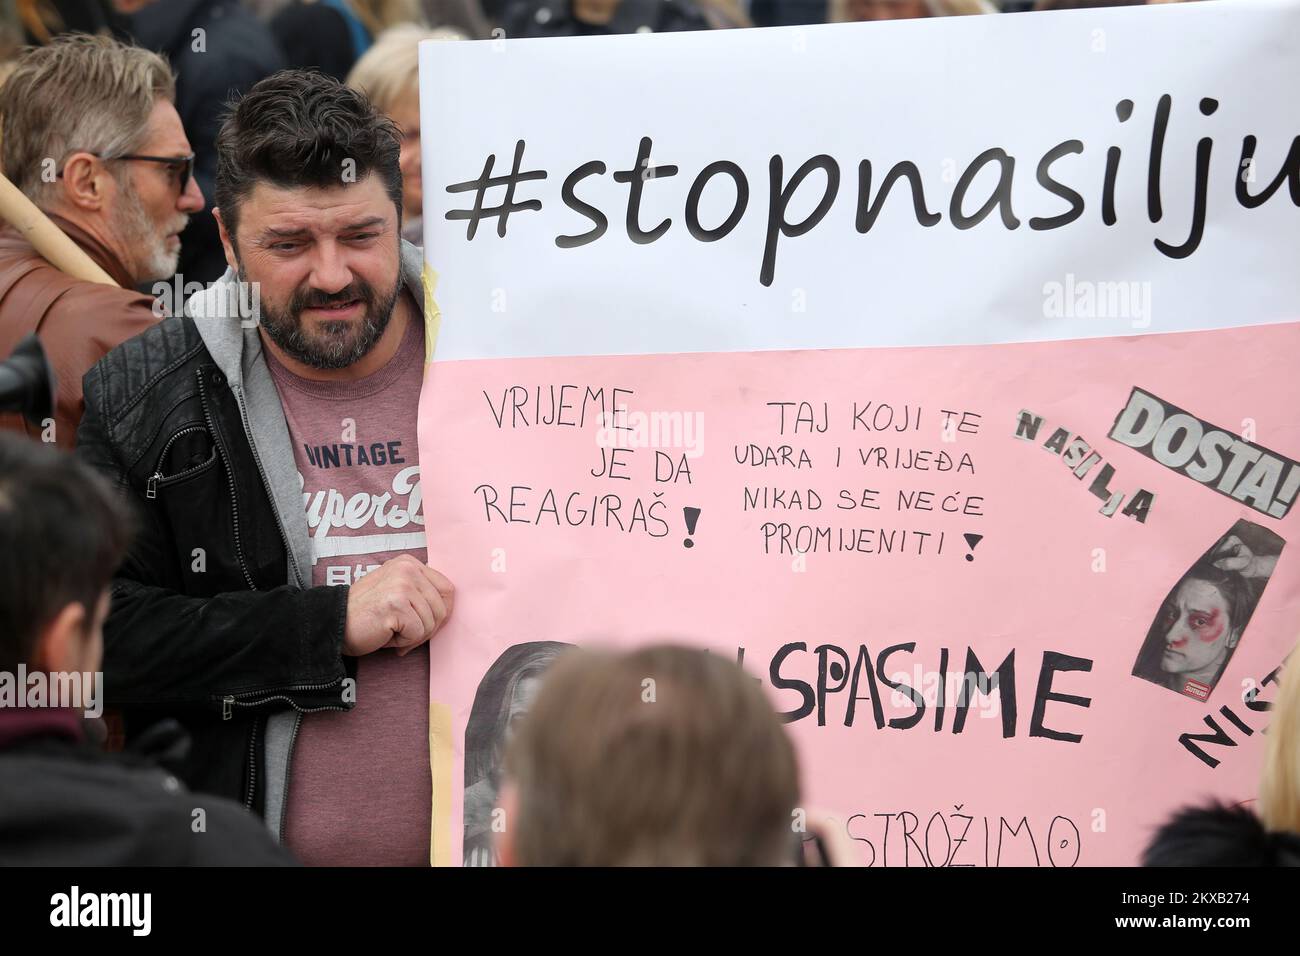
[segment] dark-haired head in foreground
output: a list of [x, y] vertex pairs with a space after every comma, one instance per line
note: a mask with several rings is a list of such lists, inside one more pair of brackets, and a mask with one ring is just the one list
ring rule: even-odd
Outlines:
[[1213, 803], [1202, 807], [1186, 807], [1178, 811], [1158, 829], [1143, 856], [1143, 865], [1149, 867], [1200, 867], [1213, 866], [1246, 867], [1300, 866], [1300, 834], [1284, 831], [1271, 831], [1249, 808]]
[[261, 328], [289, 360], [315, 370], [349, 368], [370, 353], [386, 329], [398, 295], [402, 187], [398, 131], [362, 94], [321, 73], [284, 70], [261, 81], [230, 108], [217, 139], [216, 210], [227, 260], [243, 282], [258, 283]]
[[0, 433], [0, 670], [12, 672], [22, 663], [30, 669], [52, 672], [94, 672], [100, 669], [103, 621], [107, 613], [109, 583], [127, 548], [130, 526], [116, 495], [99, 476], [67, 453], [19, 436]]
[[715, 866], [776, 865], [792, 862], [798, 844], [791, 820], [799, 800], [796, 758], [784, 729], [758, 684], [733, 662], [700, 650], [662, 645], [624, 654], [585, 650], [566, 652], [549, 668], [531, 708], [507, 747], [501, 804], [506, 822], [497, 847], [503, 865], [698, 865]]
[[18, 436], [0, 433], [0, 671], [10, 678], [24, 664], [28, 681], [17, 683], [21, 695], [36, 671], [45, 675], [49, 694], [0, 707], [0, 866], [76, 866], [285, 865], [294, 862], [259, 821], [236, 804], [210, 795], [186, 792], [176, 778], [137, 753], [104, 754], [85, 735], [90, 701], [83, 687], [78, 704], [67, 700], [68, 679], [100, 671], [110, 581], [128, 547], [132, 527], [113, 488], [71, 454]]

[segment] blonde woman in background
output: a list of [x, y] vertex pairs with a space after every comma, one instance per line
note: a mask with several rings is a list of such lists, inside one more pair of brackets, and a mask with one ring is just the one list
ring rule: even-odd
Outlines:
[[998, 12], [996, 7], [988, 0], [829, 0], [827, 22], [850, 22], [960, 15], [990, 14]]
[[[331, 6], [345, 6], [355, 13], [374, 35], [385, 29], [399, 24], [423, 19], [417, 0], [344, 0], [343, 3], [324, 3]], [[293, 5], [294, 0], [243, 0], [245, 6], [264, 19], [268, 19], [286, 7]], [[307, 3], [315, 3], [321, 0], [306, 0]]]
[[347, 76], [347, 85], [364, 92], [374, 105], [397, 125], [401, 134], [400, 166], [403, 178], [403, 214], [402, 237], [418, 245], [423, 245], [421, 170], [421, 139], [419, 101], [418, 44], [425, 40], [465, 40], [463, 35], [451, 29], [429, 30], [412, 23], [386, 30], [359, 60]]
[[1282, 676], [1282, 687], [1271, 713], [1272, 720], [1269, 727], [1265, 762], [1259, 800], [1259, 813], [1266, 830], [1300, 834], [1300, 655], [1293, 655], [1297, 658]]
[[1300, 866], [1300, 654], [1292, 654], [1292, 661], [1282, 672], [1278, 694], [1269, 713], [1264, 764], [1256, 813], [1247, 807], [1216, 804], [1182, 809], [1157, 831], [1143, 858], [1145, 866]]
[[750, 27], [755, 26], [740, 0], [700, 0], [699, 5], [701, 10], [712, 29], [724, 29]]
[[346, 0], [346, 3], [363, 23], [372, 36], [376, 37], [385, 30], [401, 25], [420, 22], [424, 19], [417, 0]]

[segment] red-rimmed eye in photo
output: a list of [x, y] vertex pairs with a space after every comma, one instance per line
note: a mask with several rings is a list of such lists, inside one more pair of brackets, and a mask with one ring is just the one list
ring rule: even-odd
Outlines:
[[1132, 675], [1199, 701], [1207, 700], [1228, 666], [1285, 542], [1275, 533], [1250, 521], [1240, 520], [1194, 563], [1163, 601], [1140, 649]]

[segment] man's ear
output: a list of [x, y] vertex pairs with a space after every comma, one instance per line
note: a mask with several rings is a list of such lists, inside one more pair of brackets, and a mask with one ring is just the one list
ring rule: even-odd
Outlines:
[[214, 207], [212, 213], [218, 225], [220, 239], [222, 243], [227, 263], [230, 269], [238, 275], [239, 269], [234, 242], [223, 219], [220, 208]]
[[64, 202], [81, 211], [88, 212], [100, 212], [105, 210], [109, 197], [109, 182], [112, 178], [101, 161], [88, 152], [76, 152], [65, 162], [61, 179], [61, 196]]
[[514, 829], [517, 819], [519, 804], [517, 788], [508, 779], [503, 782], [498, 795], [497, 806], [501, 811], [505, 826], [493, 835], [499, 865], [503, 867], [518, 867]]
[[35, 668], [50, 673], [80, 671], [89, 622], [87, 609], [78, 602], [71, 602], [62, 608], [51, 622], [46, 626], [38, 637], [31, 662]]

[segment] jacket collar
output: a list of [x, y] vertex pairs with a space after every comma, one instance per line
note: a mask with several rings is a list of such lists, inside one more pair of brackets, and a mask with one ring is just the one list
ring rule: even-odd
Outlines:
[[[257, 325], [261, 315], [241, 319], [238, 311], [241, 300], [240, 282], [229, 267], [224, 275], [206, 289], [188, 298], [184, 312], [193, 319], [214, 363], [222, 371], [244, 415], [247, 436], [264, 473], [270, 496], [288, 540], [289, 580], [302, 588], [311, 587], [312, 549], [292, 443], [278, 393], [265, 360]], [[403, 240], [401, 244], [401, 278], [423, 315], [425, 297], [422, 281], [423, 253], [420, 248]]]
[[107, 247], [85, 230], [70, 220], [56, 214], [47, 212], [46, 216], [63, 232], [77, 244], [80, 248], [122, 288], [130, 290], [135, 286], [132, 279], [119, 259]]
[[78, 741], [83, 738], [83, 727], [81, 714], [77, 710], [60, 708], [52, 709], [0, 708], [0, 750], [4, 750], [29, 739], [48, 737], [56, 737]]

